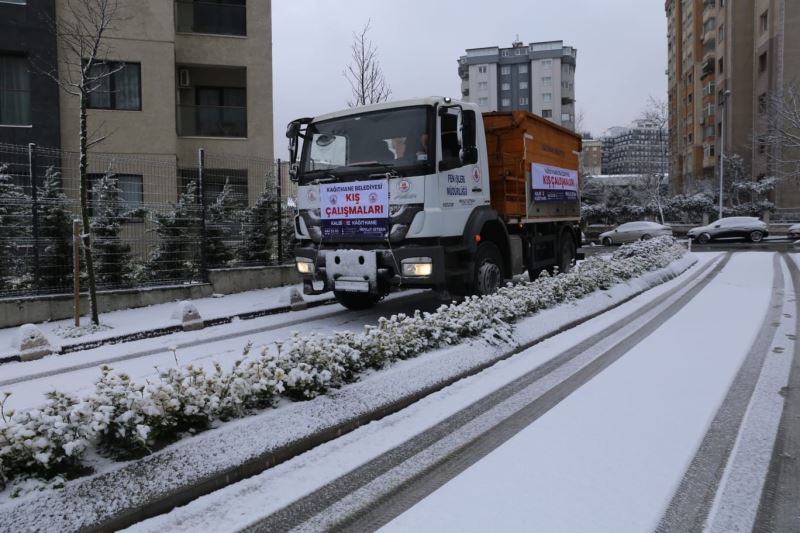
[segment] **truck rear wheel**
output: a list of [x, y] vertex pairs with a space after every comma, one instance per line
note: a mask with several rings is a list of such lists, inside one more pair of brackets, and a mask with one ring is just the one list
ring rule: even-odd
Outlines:
[[502, 264], [502, 257], [498, 248], [493, 242], [484, 242], [479, 245], [476, 252], [474, 264], [475, 272], [474, 270], [472, 293], [479, 295], [487, 295], [493, 293], [502, 285], [504, 278]]
[[568, 273], [571, 269], [576, 255], [574, 242], [570, 233], [566, 232], [562, 235], [559, 259], [558, 265], [559, 265], [559, 273]]
[[338, 303], [350, 310], [356, 311], [368, 309], [373, 307], [380, 301], [381, 296], [376, 294], [359, 292], [354, 292], [334, 291], [334, 295]]

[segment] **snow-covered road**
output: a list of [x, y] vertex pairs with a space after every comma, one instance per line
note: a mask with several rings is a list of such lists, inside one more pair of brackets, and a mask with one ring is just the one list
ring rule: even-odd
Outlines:
[[789, 269], [783, 256], [771, 253], [734, 253], [728, 261], [719, 256], [706, 257], [706, 270], [686, 274], [584, 324], [541, 343], [473, 377], [457, 383], [396, 414], [369, 425], [256, 476], [199, 499], [185, 507], [135, 526], [135, 530], [193, 529], [200, 524], [209, 531], [227, 531], [247, 526], [254, 530], [373, 529], [382, 525], [387, 531], [701, 531], [750, 531], [755, 521], [797, 526], [782, 488], [798, 484], [776, 458], [796, 452], [776, 434], [791, 432], [797, 419], [784, 413], [784, 396], [792, 361], [797, 353], [796, 265]]

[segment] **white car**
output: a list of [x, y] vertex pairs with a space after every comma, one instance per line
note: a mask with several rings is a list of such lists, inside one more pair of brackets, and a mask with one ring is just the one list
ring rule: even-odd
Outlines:
[[704, 244], [710, 241], [718, 239], [737, 238], [743, 238], [753, 242], [761, 242], [763, 238], [769, 235], [767, 224], [755, 217], [729, 217], [722, 218], [706, 226], [691, 229], [688, 233], [688, 237], [700, 244]]
[[673, 234], [671, 227], [648, 221], [638, 221], [625, 223], [612, 230], [603, 233], [599, 236], [602, 244], [607, 246], [640, 240], [646, 240], [653, 237], [667, 235], [672, 236]]
[[800, 223], [790, 226], [787, 232], [788, 237], [792, 240], [796, 240], [800, 239]]

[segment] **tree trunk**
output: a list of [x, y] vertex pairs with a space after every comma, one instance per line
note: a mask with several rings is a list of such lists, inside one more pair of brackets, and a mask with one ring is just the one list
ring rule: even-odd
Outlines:
[[88, 277], [90, 314], [92, 324], [99, 325], [99, 321], [94, 267], [92, 258], [91, 239], [91, 233], [88, 204], [87, 149], [88, 142], [87, 123], [87, 111], [88, 95], [82, 91], [80, 97], [80, 160], [79, 164], [80, 184], [80, 205], [82, 225], [82, 237], [85, 263]]

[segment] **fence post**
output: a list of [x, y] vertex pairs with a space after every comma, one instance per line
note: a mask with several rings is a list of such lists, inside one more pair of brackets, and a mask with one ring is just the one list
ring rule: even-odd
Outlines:
[[31, 190], [32, 210], [33, 257], [34, 264], [33, 266], [34, 286], [38, 291], [41, 287], [40, 284], [41, 274], [40, 270], [39, 243], [39, 225], [38, 202], [38, 182], [36, 168], [36, 151], [37, 145], [34, 143], [29, 143], [28, 147], [29, 163], [29, 174]]
[[207, 282], [208, 278], [206, 267], [207, 263], [206, 252], [206, 218], [205, 195], [204, 168], [204, 148], [198, 148], [198, 184], [201, 214], [200, 229], [200, 269], [201, 281]]
[[76, 327], [80, 327], [80, 264], [81, 230], [81, 223], [79, 219], [73, 219], [73, 288], [74, 310], [74, 322]]
[[277, 218], [278, 222], [277, 227], [277, 245], [278, 251], [277, 255], [278, 261], [278, 266], [283, 264], [283, 234], [282, 205], [282, 187], [281, 164], [281, 160], [277, 158]]

